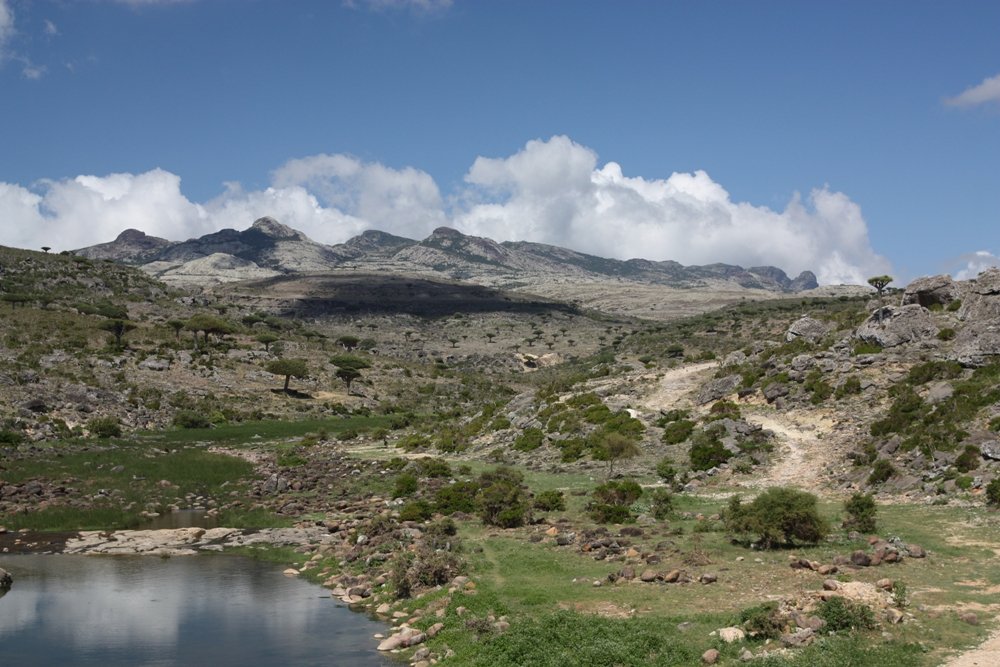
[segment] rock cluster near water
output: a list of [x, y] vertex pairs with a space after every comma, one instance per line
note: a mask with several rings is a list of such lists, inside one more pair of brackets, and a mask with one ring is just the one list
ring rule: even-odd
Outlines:
[[69, 554], [136, 555], [182, 556], [195, 554], [201, 551], [221, 551], [227, 548], [261, 545], [302, 547], [327, 544], [333, 539], [326, 529], [319, 527], [297, 527], [254, 530], [244, 530], [232, 528], [186, 528], [159, 530], [85, 531], [66, 541], [63, 552]]

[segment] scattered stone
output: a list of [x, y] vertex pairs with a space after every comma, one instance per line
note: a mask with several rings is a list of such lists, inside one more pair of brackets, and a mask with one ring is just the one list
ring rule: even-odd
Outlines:
[[836, 580], [828, 579], [823, 581], [823, 589], [827, 591], [836, 591], [840, 588], [839, 584]]
[[663, 581], [667, 583], [674, 583], [678, 582], [681, 576], [681, 571], [676, 569], [670, 571], [663, 576]]
[[887, 591], [892, 590], [893, 586], [893, 580], [886, 578], [881, 578], [876, 583], [876, 587]]
[[716, 574], [711, 574], [705, 573], [707, 574], [702, 574], [699, 578], [699, 582], [703, 584], [709, 584], [717, 582], [718, 578]]
[[971, 625], [975, 626], [979, 625], [979, 621], [977, 615], [973, 612], [969, 611], [960, 613], [958, 617], [961, 621]]
[[927, 554], [924, 548], [918, 545], [914, 544], [909, 544], [905, 546], [908, 555], [913, 558], [925, 558]]
[[752, 661], [754, 659], [754, 655], [749, 649], [745, 649], [740, 655], [739, 657], [741, 661], [746, 662]]
[[860, 567], [867, 567], [872, 564], [872, 560], [871, 556], [863, 551], [857, 550], [850, 555], [850, 560], [853, 565]]
[[815, 635], [815, 631], [810, 628], [803, 628], [793, 633], [783, 635], [779, 638], [783, 645], [790, 648], [801, 648], [807, 646], [813, 642]]
[[658, 577], [658, 575], [653, 569], [647, 569], [643, 570], [639, 577], [640, 581], [648, 583], [655, 581]]
[[713, 665], [717, 663], [719, 659], [720, 655], [719, 651], [715, 649], [708, 649], [702, 654], [701, 659], [703, 664], [709, 665]]
[[885, 619], [888, 623], [893, 624], [897, 624], [902, 622], [904, 617], [903, 612], [898, 609], [894, 608], [887, 608], [885, 612]]
[[732, 643], [743, 640], [746, 636], [744, 631], [740, 628], [736, 627], [728, 627], [718, 630], [718, 635], [723, 642]]

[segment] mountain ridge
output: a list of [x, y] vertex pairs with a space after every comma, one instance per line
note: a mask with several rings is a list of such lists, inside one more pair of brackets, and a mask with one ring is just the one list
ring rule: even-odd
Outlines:
[[[75, 250], [75, 254], [92, 259], [105, 259], [137, 266], [168, 282], [201, 284], [259, 278], [262, 271], [278, 274], [321, 272], [354, 269], [425, 274], [489, 285], [504, 285], [532, 279], [610, 281], [681, 288], [704, 287], [719, 283], [732, 287], [791, 293], [818, 287], [814, 273], [805, 270], [793, 279], [777, 266], [742, 267], [723, 263], [686, 266], [671, 260], [658, 261], [639, 258], [624, 260], [600, 257], [557, 246], [527, 241], [499, 241], [466, 234], [449, 227], [439, 227], [421, 241], [370, 229], [340, 244], [328, 245], [314, 241], [304, 234], [265, 215], [245, 230], [225, 229], [184, 241], [169, 241], [132, 229], [125, 230], [113, 241]], [[217, 255], [229, 255], [241, 261], [225, 262]], [[197, 261], [197, 267], [184, 266]]]

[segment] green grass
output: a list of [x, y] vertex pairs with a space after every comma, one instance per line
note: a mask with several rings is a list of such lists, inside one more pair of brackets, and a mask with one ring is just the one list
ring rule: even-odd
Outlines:
[[222, 425], [213, 428], [201, 429], [179, 429], [135, 435], [138, 440], [165, 444], [201, 443], [228, 444], [232, 445], [255, 441], [300, 437], [325, 430], [332, 435], [350, 430], [359, 431], [388, 427], [391, 423], [391, 416], [353, 416], [323, 419], [313, 419], [297, 421], [276, 420]]

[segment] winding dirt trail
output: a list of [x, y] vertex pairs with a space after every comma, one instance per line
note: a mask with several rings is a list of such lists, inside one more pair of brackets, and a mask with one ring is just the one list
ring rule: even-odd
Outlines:
[[943, 663], [942, 667], [994, 667], [1000, 664], [1000, 629], [993, 632], [982, 644], [975, 648], [960, 654]]
[[691, 407], [692, 403], [689, 395], [709, 378], [709, 372], [718, 365], [715, 361], [700, 363], [668, 370], [659, 381], [654, 391], [646, 396], [642, 402], [643, 406], [652, 410], [667, 410]]
[[788, 411], [768, 413], [749, 413], [744, 415], [745, 419], [775, 433], [777, 440], [776, 450], [772, 457], [775, 463], [742, 485], [757, 488], [772, 486], [791, 486], [812, 491], [823, 489], [825, 474], [838, 459], [835, 446], [827, 439], [833, 429], [833, 421], [825, 415], [810, 411]]

